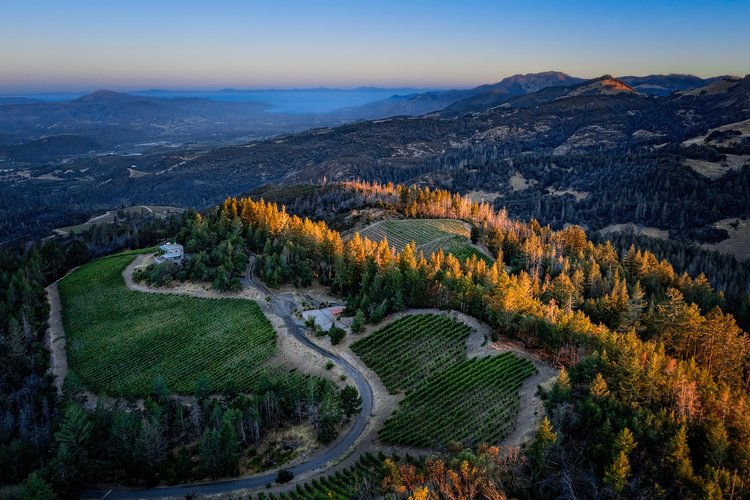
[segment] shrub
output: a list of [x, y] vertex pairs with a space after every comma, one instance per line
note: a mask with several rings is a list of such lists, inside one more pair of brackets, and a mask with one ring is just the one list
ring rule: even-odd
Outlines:
[[346, 334], [345, 330], [342, 329], [335, 326], [332, 326], [328, 332], [332, 344], [335, 345], [339, 344]]
[[282, 484], [290, 481], [294, 478], [294, 474], [290, 471], [287, 469], [281, 469], [277, 474], [276, 481], [278, 484]]

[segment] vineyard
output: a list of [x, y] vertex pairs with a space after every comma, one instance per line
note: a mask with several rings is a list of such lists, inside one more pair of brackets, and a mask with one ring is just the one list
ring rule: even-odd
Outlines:
[[262, 500], [354, 500], [362, 498], [370, 498], [379, 492], [384, 457], [377, 457], [365, 452], [360, 458], [355, 465], [333, 474], [298, 485], [290, 492], [275, 494], [258, 493], [253, 499]]
[[413, 240], [418, 248], [427, 255], [438, 251], [441, 247], [444, 252], [452, 254], [462, 260], [474, 255], [490, 263], [493, 261], [469, 242], [470, 232], [465, 223], [461, 221], [452, 219], [406, 219], [404, 220], [386, 220], [371, 225], [360, 231], [360, 236], [365, 236], [372, 240], [379, 241], [387, 237], [389, 244], [400, 251]]
[[205, 378], [213, 392], [229, 386], [249, 393], [260, 383], [277, 376], [304, 376], [287, 374], [280, 368], [265, 367], [264, 363], [276, 353], [276, 335], [269, 321], [255, 302], [238, 299], [206, 299], [173, 295], [146, 294], [125, 288], [122, 271], [134, 259], [134, 254], [120, 254], [94, 261], [76, 270], [59, 283], [67, 345], [68, 362], [70, 369], [86, 387], [96, 393], [133, 398], [148, 395], [157, 376], [162, 376], [171, 391], [182, 394], [193, 394], [198, 379]]
[[452, 442], [459, 441], [469, 445], [480, 443], [497, 443], [509, 434], [515, 424], [519, 403], [518, 390], [525, 379], [535, 373], [536, 369], [531, 362], [508, 353], [477, 359], [466, 360], [466, 341], [471, 331], [470, 327], [449, 317], [432, 314], [408, 315], [351, 344], [351, 349], [377, 374], [391, 393], [405, 391], [406, 397], [378, 434], [385, 443], [430, 448], [443, 448]]
[[380, 439], [387, 443], [426, 448], [443, 448], [453, 442], [461, 442], [468, 446], [483, 443], [497, 443], [509, 434], [514, 427], [519, 405], [518, 390], [525, 379], [535, 373], [536, 369], [531, 362], [507, 352], [497, 356], [466, 360], [456, 364], [441, 373], [432, 376], [404, 399], [394, 414], [379, 432]]
[[466, 340], [470, 332], [469, 327], [448, 317], [430, 314], [431, 315], [413, 315], [402, 318], [352, 344], [351, 349], [371, 368], [375, 371], [391, 393], [413, 390], [423, 381], [433, 374], [444, 370], [465, 358]]

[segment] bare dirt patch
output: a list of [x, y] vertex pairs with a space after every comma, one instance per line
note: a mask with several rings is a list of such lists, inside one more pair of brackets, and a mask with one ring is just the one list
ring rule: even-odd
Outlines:
[[275, 429], [268, 432], [263, 438], [257, 447], [250, 449], [251, 453], [243, 457], [240, 464], [241, 474], [253, 474], [277, 467], [282, 464], [286, 464], [303, 460], [320, 449], [315, 430], [312, 424], [308, 423], [301, 424]]
[[129, 173], [129, 178], [137, 178], [146, 176], [151, 175], [151, 173], [140, 170], [134, 168], [128, 167], [127, 169]]
[[58, 394], [61, 395], [64, 382], [68, 372], [68, 367], [65, 346], [65, 336], [63, 326], [61, 310], [61, 305], [57, 283], [53, 283], [46, 288], [47, 298], [50, 305], [50, 311], [49, 324], [47, 332], [47, 344], [50, 354], [50, 371], [53, 375]]
[[711, 129], [705, 134], [683, 141], [683, 146], [689, 146], [693, 144], [700, 144], [704, 143], [706, 138], [712, 133], [716, 131], [722, 132], [730, 130], [735, 130], [740, 132], [741, 136], [734, 136], [721, 141], [712, 141], [711, 144], [719, 146], [727, 146], [730, 142], [739, 140], [744, 137], [750, 137], [750, 119], [742, 121], [728, 124]]
[[342, 376], [346, 377], [344, 373], [336, 364], [330, 369], [326, 368], [328, 360], [320, 354], [304, 346], [289, 332], [285, 322], [281, 317], [268, 311], [263, 310], [277, 333], [277, 344], [278, 354], [268, 362], [278, 366], [297, 366], [301, 371], [327, 379], [338, 385], [346, 383], [346, 379], [342, 380]]
[[598, 95], [616, 95], [622, 93], [630, 93], [635, 92], [631, 87], [616, 79], [608, 78], [606, 79], [597, 80], [585, 85], [581, 86], [572, 91], [568, 92], [564, 97], [574, 97], [582, 95], [588, 95], [595, 92]]
[[274, 290], [278, 294], [291, 294], [300, 309], [316, 309], [341, 304], [341, 299], [332, 295], [328, 287], [323, 286], [314, 281], [313, 284], [303, 288], [299, 288], [286, 284]]
[[679, 92], [680, 96], [689, 96], [712, 95], [723, 93], [738, 83], [738, 80], [720, 80], [703, 87], [693, 89]]
[[182, 213], [185, 209], [171, 206], [147, 206], [139, 205], [117, 210], [112, 210], [108, 211], [103, 214], [92, 217], [87, 221], [81, 224], [58, 228], [53, 231], [64, 236], [73, 233], [73, 234], [82, 232], [97, 224], [106, 224], [114, 222], [118, 212], [134, 214], [152, 214], [158, 217], [165, 217], [169, 215]]

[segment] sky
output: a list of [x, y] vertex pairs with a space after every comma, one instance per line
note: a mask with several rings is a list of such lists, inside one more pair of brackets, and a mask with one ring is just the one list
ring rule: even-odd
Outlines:
[[690, 73], [702, 76], [750, 73], [750, 0], [612, 1], [554, 0], [495, 1], [287, 0], [147, 0], [0, 0], [0, 92], [86, 91], [104, 88], [121, 91], [157, 88], [178, 89], [356, 87], [360, 86], [462, 88], [495, 82], [511, 74], [557, 70], [581, 77], [662, 73]]

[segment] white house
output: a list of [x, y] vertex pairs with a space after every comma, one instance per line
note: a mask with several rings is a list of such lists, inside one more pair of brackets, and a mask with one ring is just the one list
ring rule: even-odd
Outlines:
[[155, 259], [157, 263], [170, 262], [182, 262], [184, 255], [184, 250], [182, 245], [177, 243], [165, 243], [159, 246], [159, 248], [163, 253]]

